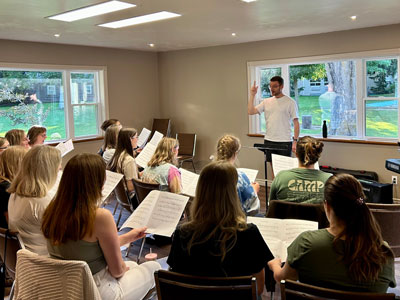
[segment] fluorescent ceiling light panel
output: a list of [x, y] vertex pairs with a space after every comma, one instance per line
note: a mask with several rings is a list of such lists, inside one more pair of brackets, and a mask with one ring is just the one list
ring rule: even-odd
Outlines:
[[64, 13], [48, 17], [47, 18], [61, 21], [70, 22], [91, 17], [100, 15], [121, 10], [129, 8], [135, 7], [136, 5], [129, 3], [114, 0], [94, 5], [85, 7], [74, 10]]
[[145, 15], [117, 21], [101, 24], [97, 25], [99, 26], [111, 28], [118, 28], [136, 25], [151, 22], [167, 19], [173, 18], [182, 16], [179, 14], [173, 13], [165, 11], [161, 11], [156, 13]]
[[258, 1], [256, 0], [242, 0], [243, 2], [247, 2], [248, 3]]

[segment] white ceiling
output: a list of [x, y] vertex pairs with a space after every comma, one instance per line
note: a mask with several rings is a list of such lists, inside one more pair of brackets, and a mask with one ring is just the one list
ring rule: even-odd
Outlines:
[[[0, 0], [0, 39], [6, 39], [107, 47], [153, 51], [163, 51], [221, 45], [263, 40], [375, 26], [400, 23], [400, 0], [260, 0], [250, 3], [246, 3], [239, 0], [121, 0], [138, 5], [136, 7], [70, 23], [46, 19], [45, 17], [89, 5], [104, 2], [103, 0]], [[183, 17], [118, 29], [112, 29], [95, 26], [98, 24], [155, 12], [163, 10], [178, 13]], [[353, 15], [358, 15], [355, 22], [349, 18]], [[157, 47], [149, 48], [148, 43], [154, 43]], [[61, 34], [59, 38], [53, 37], [56, 33]], [[237, 33], [235, 37], [231, 36], [233, 32]]]

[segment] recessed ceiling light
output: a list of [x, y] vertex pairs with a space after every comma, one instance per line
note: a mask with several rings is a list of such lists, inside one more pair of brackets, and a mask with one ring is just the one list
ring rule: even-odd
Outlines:
[[167, 19], [173, 18], [182, 16], [179, 14], [173, 13], [165, 11], [161, 11], [156, 13], [145, 15], [117, 21], [101, 24], [97, 25], [99, 26], [111, 28], [118, 28], [136, 25], [151, 22]]
[[350, 17], [352, 19], [350, 20], [354, 20], [353, 21], [357, 19], [357, 17], [358, 16], [354, 15]]
[[60, 36], [60, 34], [54, 34], [54, 37], [59, 38]]
[[236, 33], [233, 33], [230, 35], [235, 36], [236, 36]]
[[153, 47], [155, 47], [155, 44], [151, 43], [149, 43], [148, 46]]
[[258, 1], [256, 0], [241, 0], [244, 2], [248, 3]]
[[91, 17], [100, 15], [129, 8], [135, 7], [136, 5], [129, 3], [114, 0], [94, 5], [85, 7], [70, 11], [60, 14], [52, 16], [47, 17], [47, 18], [61, 21], [70, 22]]

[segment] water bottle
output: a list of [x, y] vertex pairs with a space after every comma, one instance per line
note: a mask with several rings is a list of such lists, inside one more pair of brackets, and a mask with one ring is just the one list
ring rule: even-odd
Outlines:
[[322, 133], [323, 138], [327, 138], [328, 134], [327, 126], [326, 121], [327, 120], [323, 120]]

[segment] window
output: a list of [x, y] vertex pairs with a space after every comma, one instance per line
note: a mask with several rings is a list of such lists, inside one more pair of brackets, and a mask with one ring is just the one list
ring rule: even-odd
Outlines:
[[99, 132], [99, 126], [105, 118], [104, 73], [106, 68], [96, 68], [85, 70], [79, 70], [50, 66], [27, 66], [23, 68], [15, 68], [11, 65], [0, 65], [0, 136], [4, 136], [7, 131], [14, 128], [22, 129], [26, 131], [33, 125], [41, 125], [47, 128], [47, 141], [56, 141], [71, 138], [85, 138], [97, 136]]
[[[381, 53], [367, 53], [332, 56], [328, 57], [306, 58], [278, 61], [252, 62], [248, 63], [249, 90], [253, 81], [260, 86], [255, 104], [261, 103], [262, 98], [270, 97], [268, 86], [270, 78], [276, 75], [282, 76], [285, 82], [283, 93], [289, 95], [297, 102], [299, 110], [300, 135], [322, 136], [322, 123], [326, 119], [328, 127], [328, 136], [339, 138], [374, 139], [392, 140], [399, 138], [399, 97], [398, 88], [399, 84], [398, 67], [399, 61], [398, 50]], [[266, 133], [264, 114], [249, 117], [250, 133]]]

